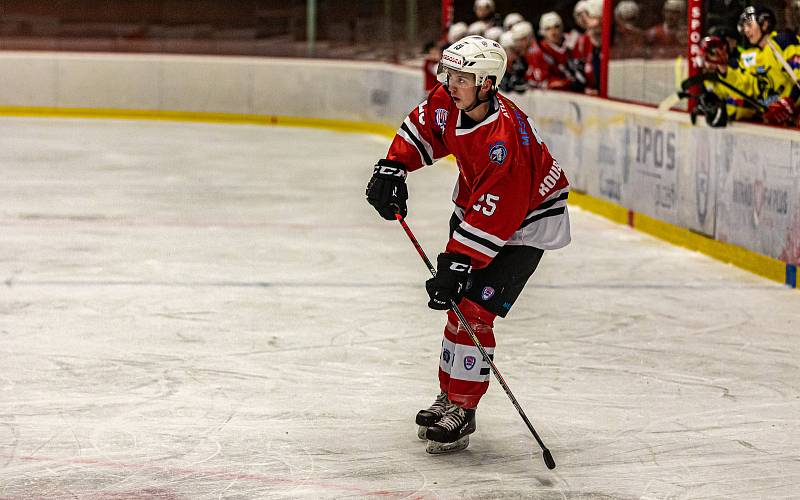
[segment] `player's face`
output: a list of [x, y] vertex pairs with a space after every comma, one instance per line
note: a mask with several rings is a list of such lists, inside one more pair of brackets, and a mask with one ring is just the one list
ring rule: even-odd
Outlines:
[[582, 29], [586, 29], [587, 25], [587, 20], [588, 16], [586, 12], [584, 11], [580, 11], [575, 14], [574, 18], [577, 25]]
[[514, 39], [514, 49], [517, 53], [522, 54], [526, 52], [530, 45], [530, 37], [522, 37], [524, 38]]
[[671, 27], [674, 27], [678, 25], [683, 17], [681, 12], [678, 10], [664, 10], [665, 25], [666, 24]]
[[598, 30], [601, 26], [602, 20], [601, 18], [589, 16], [588, 13], [585, 16], [585, 29], [588, 31]]
[[563, 35], [563, 28], [559, 25], [555, 25], [545, 29], [543, 35], [546, 40], [551, 43], [557, 45], [561, 43]]
[[447, 70], [447, 84], [451, 96], [458, 109], [465, 109], [471, 106], [476, 98], [475, 92], [476, 84], [475, 76], [473, 74], [451, 70]]
[[762, 36], [762, 32], [756, 21], [747, 19], [743, 25], [743, 31], [746, 37], [751, 44], [755, 44], [758, 43]]
[[492, 14], [492, 9], [488, 5], [482, 4], [475, 7], [474, 10], [475, 14], [478, 19], [484, 19], [488, 17]]

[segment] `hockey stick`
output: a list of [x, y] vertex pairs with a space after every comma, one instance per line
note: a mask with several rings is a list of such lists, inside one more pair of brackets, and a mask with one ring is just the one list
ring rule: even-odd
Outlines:
[[[551, 453], [543, 442], [520, 406], [504, 379], [484, 348], [479, 341], [474, 331], [458, 307], [455, 301], [451, 299], [451, 307], [468, 334], [470, 338], [481, 354], [484, 360], [489, 366], [498, 381], [541, 448], [543, 452], [543, 458], [548, 469], [554, 469], [556, 465]], [[430, 272], [435, 278], [436, 270], [430, 261], [401, 214], [396, 213], [395, 216], [401, 225]]]
[[800, 82], [791, 67], [783, 56], [779, 48], [774, 41], [769, 37], [767, 37], [767, 42], [777, 60], [780, 62], [783, 68], [788, 74], [797, 88], [800, 89]]
[[696, 98], [700, 95], [695, 95], [689, 94], [688, 89], [693, 86], [708, 81], [718, 83], [727, 88], [742, 98], [742, 100], [760, 112], [764, 112], [767, 108], [767, 106], [753, 98], [731, 84], [719, 78], [716, 73], [704, 73], [686, 79], [681, 85], [681, 90], [673, 94], [662, 100], [658, 107], [659, 113], [663, 113], [668, 110], [683, 98]]

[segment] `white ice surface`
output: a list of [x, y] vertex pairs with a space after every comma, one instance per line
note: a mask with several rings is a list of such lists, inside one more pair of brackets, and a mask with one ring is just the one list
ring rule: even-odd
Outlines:
[[[364, 188], [374, 161], [386, 152], [385, 138], [310, 129], [176, 123], [21, 119], [3, 118], [0, 129], [0, 498], [126, 499], [309, 498], [540, 498], [544, 499], [797, 498], [800, 494], [800, 293], [573, 208], [573, 245], [547, 255], [507, 320], [498, 320], [496, 363], [559, 465], [553, 472], [545, 468], [537, 445], [495, 380], [478, 410], [478, 430], [466, 452], [430, 457], [415, 436], [414, 414], [434, 398], [443, 315], [426, 309], [425, 268], [398, 224], [381, 220], [364, 201]], [[431, 257], [441, 250], [446, 235], [454, 166], [427, 168], [410, 176], [410, 225]]]

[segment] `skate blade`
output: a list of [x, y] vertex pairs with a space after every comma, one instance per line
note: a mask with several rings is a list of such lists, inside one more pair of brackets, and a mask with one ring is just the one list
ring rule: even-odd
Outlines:
[[419, 425], [417, 431], [417, 437], [421, 440], [426, 440], [426, 436], [427, 428], [428, 427]]
[[426, 452], [430, 454], [438, 454], [449, 453], [462, 450], [468, 447], [469, 443], [469, 434], [456, 441], [451, 443], [442, 443], [430, 440], [427, 441]]

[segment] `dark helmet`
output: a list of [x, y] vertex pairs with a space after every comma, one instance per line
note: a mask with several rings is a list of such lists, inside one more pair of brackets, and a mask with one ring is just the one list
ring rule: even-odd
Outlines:
[[738, 40], [739, 36], [738, 32], [730, 27], [725, 25], [715, 25], [710, 27], [707, 33], [710, 36], [718, 36], [724, 38], [730, 38]]
[[700, 45], [704, 62], [715, 65], [720, 64], [726, 64], [728, 60], [728, 45], [726, 40], [720, 36], [712, 35], [703, 38]]
[[[763, 6], [747, 6], [740, 16], [737, 26], [740, 33], [742, 33], [745, 22], [751, 21], [756, 22], [765, 34], [771, 33], [775, 29], [776, 23], [776, 17], [774, 12], [770, 8]], [[768, 23], [765, 30], [762, 26], [764, 22]]]

